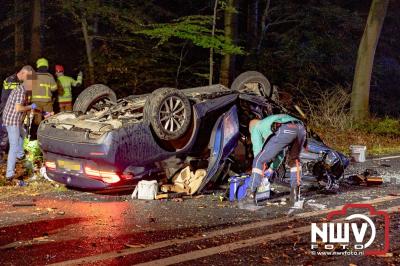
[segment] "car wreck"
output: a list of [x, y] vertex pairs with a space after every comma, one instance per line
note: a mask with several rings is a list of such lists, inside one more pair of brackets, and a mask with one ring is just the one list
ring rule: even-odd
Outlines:
[[[293, 114], [275, 101], [276, 95], [269, 82], [261, 73], [250, 71], [241, 74], [229, 88], [222, 85], [216, 85], [179, 90], [172, 88], [160, 88], [149, 94], [131, 96], [118, 100], [114, 92], [106, 86], [98, 84], [90, 86], [80, 94], [74, 105], [74, 111], [60, 113], [43, 121], [38, 130], [38, 140], [43, 153], [48, 177], [72, 188], [96, 191], [109, 191], [133, 189], [140, 180], [171, 178], [188, 165], [192, 169], [206, 169], [206, 175], [202, 181], [197, 193], [216, 183], [225, 181], [227, 176], [233, 173], [242, 173], [252, 168], [252, 152], [248, 126], [250, 120], [257, 117], [262, 118], [271, 114], [283, 112]], [[349, 162], [347, 157], [325, 145], [321, 139], [310, 131], [308, 138], [308, 145], [301, 155], [305, 179], [313, 180], [326, 189], [335, 189]], [[286, 167], [282, 165], [276, 175], [276, 181], [287, 184]]]

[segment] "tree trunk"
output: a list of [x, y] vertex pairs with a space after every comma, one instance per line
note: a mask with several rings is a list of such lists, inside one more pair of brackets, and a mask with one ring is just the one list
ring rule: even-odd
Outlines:
[[254, 51], [257, 47], [258, 41], [257, 43], [258, 38], [259, 20], [259, 0], [250, 0], [248, 7], [248, 13], [247, 26], [248, 30], [247, 37], [247, 45], [248, 49], [250, 52], [254, 52]]
[[92, 55], [92, 38], [89, 36], [88, 31], [88, 25], [86, 20], [87, 19], [83, 17], [81, 20], [82, 30], [86, 48], [86, 53], [88, 61], [89, 69], [89, 78], [90, 84], [94, 84], [95, 79], [94, 72], [94, 65]]
[[31, 45], [30, 58], [32, 62], [35, 62], [41, 55], [41, 40], [40, 36], [41, 22], [41, 0], [33, 0], [32, 17], [31, 38]]
[[14, 0], [14, 15], [15, 19], [14, 30], [14, 63], [15, 67], [19, 67], [23, 64], [24, 60], [23, 61], [24, 53], [24, 33], [22, 19], [23, 21], [23, 1], [19, 0]]
[[367, 118], [369, 114], [369, 98], [371, 77], [375, 53], [389, 2], [389, 0], [373, 0], [370, 9], [369, 14], [362, 38], [359, 46], [352, 90], [351, 105], [351, 113], [354, 119], [361, 120]]
[[267, 30], [267, 21], [269, 14], [270, 10], [271, 0], [266, 0], [265, 3], [265, 8], [263, 14], [261, 18], [261, 31], [260, 36], [258, 39], [257, 51], [257, 55], [259, 55], [261, 50], [262, 44], [266, 34]]
[[[224, 33], [226, 38], [232, 40], [234, 40], [234, 34], [235, 30], [234, 26], [235, 8], [235, 0], [228, 0], [224, 16]], [[229, 86], [230, 80], [232, 76], [233, 65], [232, 62], [233, 56], [229, 54], [225, 54], [223, 58], [221, 63], [220, 78], [220, 82], [222, 85]]]
[[[214, 72], [213, 68], [214, 64], [213, 57], [213, 48], [210, 48], [210, 52], [209, 65], [210, 63], [209, 70], [209, 85], [212, 85], [213, 83], [213, 72]], [[218, 0], [215, 0], [213, 17], [212, 34], [213, 39], [215, 35], [216, 24], [217, 8], [218, 4]]]

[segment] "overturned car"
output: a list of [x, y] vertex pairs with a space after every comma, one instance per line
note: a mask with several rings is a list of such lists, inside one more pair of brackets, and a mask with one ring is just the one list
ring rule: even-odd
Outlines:
[[[172, 88], [160, 88], [149, 94], [131, 96], [118, 100], [114, 92], [106, 86], [98, 84], [90, 86], [80, 94], [74, 105], [74, 111], [60, 113], [43, 121], [38, 129], [38, 138], [44, 157], [48, 177], [73, 188], [96, 191], [122, 190], [131, 189], [142, 179], [152, 179], [171, 178], [187, 165], [194, 169], [207, 169], [207, 173], [200, 186], [198, 192], [215, 183], [219, 182], [232, 173], [239, 173], [251, 169], [252, 155], [248, 126], [250, 120], [256, 117], [260, 118], [276, 113], [289, 112], [274, 101], [276, 94], [267, 79], [261, 73], [250, 71], [242, 74], [235, 80], [230, 88], [220, 85], [216, 85], [179, 90]], [[310, 132], [308, 148], [302, 152], [303, 166], [305, 175], [313, 178], [327, 189], [335, 188], [349, 162], [344, 155], [328, 147], [317, 137], [313, 137]], [[277, 173], [277, 180], [286, 183], [285, 166], [283, 164]]]

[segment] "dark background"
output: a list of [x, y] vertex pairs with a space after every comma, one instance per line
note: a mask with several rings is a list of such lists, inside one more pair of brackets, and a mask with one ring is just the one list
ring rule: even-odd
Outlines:
[[[317, 91], [331, 90], [339, 86], [350, 92], [359, 42], [361, 38], [370, 6], [370, 1], [356, 0], [299, 0], [271, 1], [271, 12], [266, 22], [271, 24], [258, 51], [253, 50], [254, 36], [250, 35], [251, 28], [257, 21], [249, 14], [254, 11], [254, 2], [249, 0], [238, 0], [235, 43], [245, 48], [246, 55], [236, 56], [235, 65], [232, 75], [236, 76], [245, 70], [258, 70], [267, 76], [273, 84], [278, 85], [281, 91], [290, 93], [296, 102], [303, 97], [313, 98]], [[169, 86], [181, 88], [205, 85], [209, 82], [204, 76], [208, 71], [209, 50], [197, 47], [189, 41], [175, 39], [156, 47], [157, 41], [140, 34], [132, 33], [137, 29], [152, 23], [168, 22], [181, 17], [191, 15], [212, 15], [214, 1], [161, 0], [153, 1], [98, 1], [107, 6], [113, 6], [117, 10], [124, 10], [134, 6], [132, 14], [140, 23], [132, 26], [132, 31], [124, 31], [113, 22], [112, 16], [104, 17], [101, 12], [92, 19], [88, 17], [88, 22], [92, 27], [92, 33], [96, 36], [93, 41], [93, 49], [96, 83], [105, 83], [115, 90], [119, 97], [153, 91], [156, 88]], [[62, 7], [62, 1], [42, 0], [42, 25], [41, 30], [42, 56], [48, 58], [54, 73], [54, 64], [63, 64], [67, 75], [75, 76], [79, 70], [84, 71], [85, 85], [75, 91], [75, 95], [89, 84], [86, 54], [80, 23]], [[398, 87], [400, 80], [400, 15], [400, 1], [391, 1], [384, 24], [376, 54], [371, 87], [371, 111], [375, 116], [399, 116], [400, 91]], [[14, 28], [12, 21], [16, 19], [14, 12], [14, 1], [1, 0], [0, 19], [0, 78], [4, 79], [21, 67], [14, 64]], [[32, 1], [22, 1], [25, 45], [24, 63], [35, 65], [29, 58], [31, 33], [32, 9]], [[219, 66], [222, 56], [216, 55], [215, 84], [219, 79]], [[218, 11], [217, 29], [223, 30], [223, 10]], [[259, 0], [259, 6], [259, 20], [265, 6], [265, 1]], [[182, 54], [180, 76], [176, 75]], [[273, 24], [282, 20], [287, 22]], [[119, 17], [116, 11], [115, 18]]]

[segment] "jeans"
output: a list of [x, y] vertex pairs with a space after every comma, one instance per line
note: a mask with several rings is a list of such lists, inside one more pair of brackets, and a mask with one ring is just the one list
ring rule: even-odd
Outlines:
[[17, 158], [21, 158], [24, 156], [23, 143], [23, 139], [24, 133], [22, 125], [14, 125], [10, 126], [6, 126], [8, 134], [9, 142], [10, 146], [8, 155], [7, 166], [6, 178], [8, 178], [8, 179], [13, 177], [15, 173], [15, 167]]
[[[264, 145], [263, 149], [254, 159], [253, 163], [251, 188], [254, 193], [260, 184], [264, 173], [264, 163], [269, 164], [274, 160], [276, 156], [288, 147], [289, 147], [288, 155], [289, 157], [289, 163], [288, 163], [290, 167], [296, 167], [296, 161], [299, 161], [299, 156], [306, 139], [306, 130], [302, 124], [292, 123], [290, 122], [286, 124], [282, 124], [274, 136], [270, 138], [268, 142]], [[291, 174], [291, 186], [295, 186], [297, 183], [297, 172], [294, 172], [293, 177]]]

